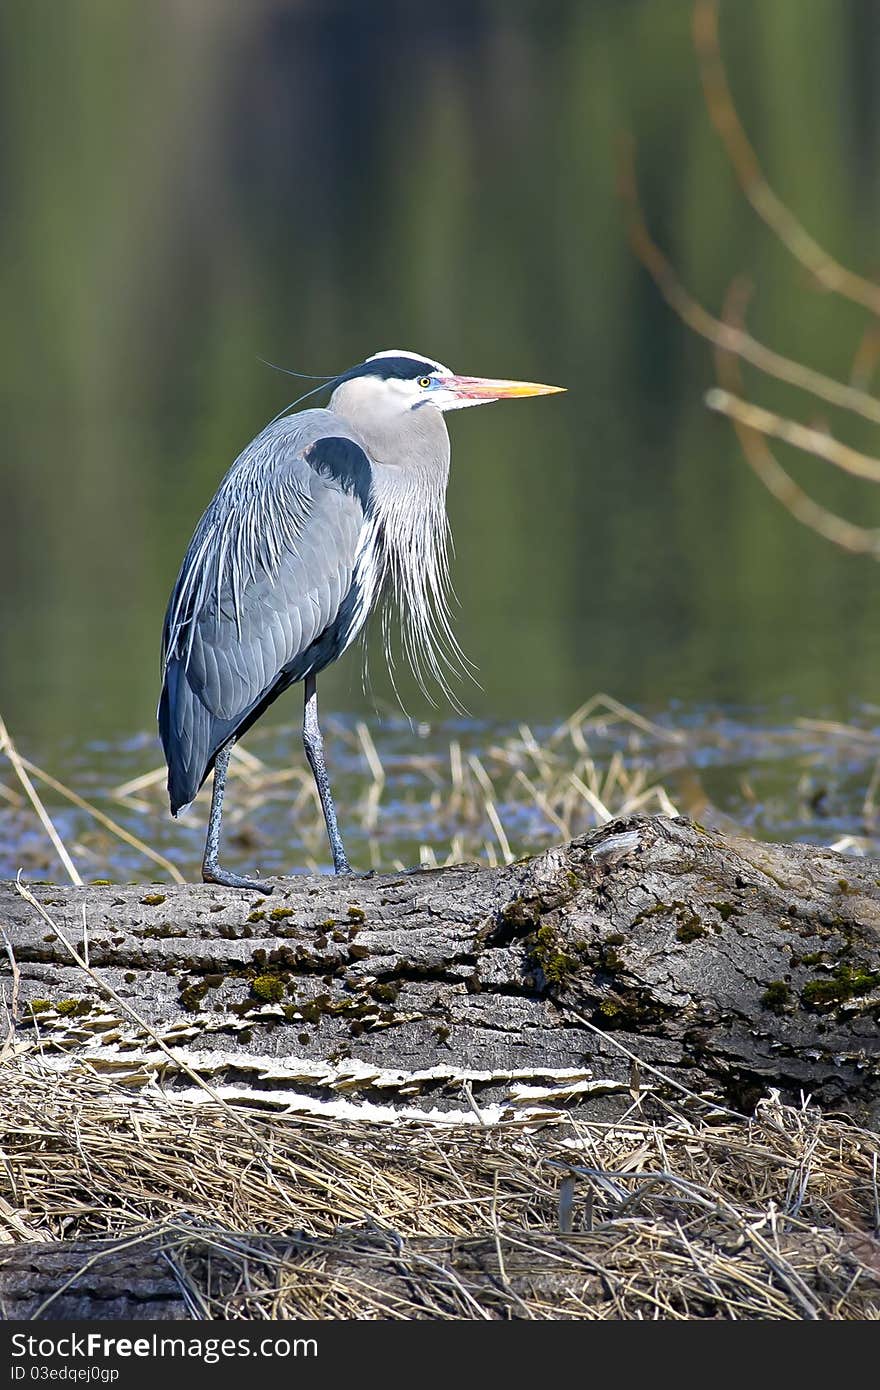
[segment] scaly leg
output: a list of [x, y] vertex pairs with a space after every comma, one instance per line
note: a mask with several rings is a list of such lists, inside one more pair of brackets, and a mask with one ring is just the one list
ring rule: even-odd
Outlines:
[[336, 814], [325, 764], [323, 739], [318, 721], [316, 682], [314, 674], [305, 678], [304, 686], [305, 690], [303, 732], [303, 741], [307, 758], [315, 779], [323, 811], [336, 874], [352, 873], [338, 828]]
[[223, 799], [228, 767], [234, 740], [230, 740], [217, 754], [214, 767], [212, 797], [202, 870], [203, 881], [218, 885], [268, 893], [274, 890], [270, 883], [250, 879], [221, 868], [218, 861], [218, 856]]

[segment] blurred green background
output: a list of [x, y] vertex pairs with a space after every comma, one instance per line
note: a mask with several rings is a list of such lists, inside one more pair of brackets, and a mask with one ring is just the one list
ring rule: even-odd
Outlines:
[[[845, 379], [866, 321], [859, 311], [815, 290], [745, 205], [705, 111], [690, 35], [690, 0], [472, 0], [421, 6], [390, 0], [7, 0], [0, 11], [2, 518], [0, 540], [0, 708], [15, 735], [42, 753], [66, 737], [115, 740], [153, 727], [163, 606], [194, 523], [233, 456], [296, 392], [259, 357], [305, 372], [335, 372], [383, 347], [419, 349], [462, 372], [557, 381], [569, 394], [453, 416], [452, 516], [461, 644], [479, 666], [482, 688], [464, 696], [477, 717], [552, 720], [600, 688], [642, 708], [764, 706], [788, 697], [797, 713], [839, 712], [880, 692], [876, 569], [799, 528], [748, 472], [728, 424], [708, 416], [701, 397], [712, 378], [708, 351], [676, 321], [630, 253], [615, 192], [614, 141], [622, 130], [634, 134], [647, 216], [688, 284], [716, 311], [733, 276], [747, 269], [757, 278], [752, 331], [781, 349]], [[722, 40], [738, 107], [775, 186], [829, 251], [866, 274], [876, 271], [880, 195], [880, 7], [872, 0], [737, 0], [722, 7]], [[856, 521], [880, 524], [880, 492], [792, 458], [796, 476]], [[321, 682], [325, 709], [383, 708], [391, 687], [374, 655], [372, 698], [363, 696], [356, 652]], [[761, 400], [804, 410], [804, 400], [761, 387]], [[856, 446], [877, 447], [868, 430], [847, 429]], [[414, 715], [429, 707], [409, 691]]]

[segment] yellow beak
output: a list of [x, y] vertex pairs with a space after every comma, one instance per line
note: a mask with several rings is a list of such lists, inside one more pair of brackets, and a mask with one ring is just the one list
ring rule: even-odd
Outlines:
[[543, 395], [565, 392], [566, 388], [550, 385], [501, 379], [480, 378], [463, 376], [449, 376], [440, 379], [441, 386], [463, 400], [486, 401]]

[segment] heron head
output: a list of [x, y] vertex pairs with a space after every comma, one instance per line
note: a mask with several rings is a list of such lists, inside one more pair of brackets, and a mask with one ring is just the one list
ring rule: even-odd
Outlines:
[[429, 406], [442, 413], [453, 410], [504, 399], [558, 393], [566, 388], [529, 382], [456, 375], [438, 361], [402, 350], [390, 350], [375, 354], [337, 379], [331, 404], [333, 408], [354, 405], [373, 414], [395, 415]]

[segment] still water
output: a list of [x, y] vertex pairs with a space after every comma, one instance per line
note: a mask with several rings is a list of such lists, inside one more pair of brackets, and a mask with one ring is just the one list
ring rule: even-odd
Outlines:
[[[294, 384], [259, 359], [306, 372], [334, 372], [382, 347], [416, 348], [463, 372], [559, 382], [569, 394], [452, 416], [453, 470], [449, 496], [461, 643], [480, 669], [480, 685], [464, 694], [474, 724], [460, 729], [406, 687], [407, 710], [432, 728], [432, 755], [444, 762], [456, 737], [483, 751], [525, 722], [546, 734], [596, 690], [606, 690], [666, 726], [734, 727], [726, 810], [751, 818], [734, 789], [748, 762], [747, 735], [789, 737], [799, 718], [853, 720], [870, 729], [880, 686], [876, 563], [837, 552], [782, 511], [747, 469], [728, 425], [708, 417], [701, 398], [713, 379], [709, 352], [677, 322], [631, 255], [615, 190], [615, 139], [633, 133], [647, 214], [686, 282], [716, 312], [731, 278], [747, 269], [757, 284], [749, 325], [759, 338], [845, 381], [866, 325], [863, 313], [815, 290], [745, 204], [706, 115], [690, 36], [690, 0], [473, 0], [431, 8], [390, 0], [156, 0], [8, 0], [0, 16], [3, 212], [0, 229], [0, 384], [3, 436], [0, 553], [0, 710], [23, 752], [84, 791], [111, 788], [156, 765], [157, 650], [164, 604], [194, 522], [235, 453], [292, 397]], [[880, 103], [876, 78], [880, 9], [866, 0], [739, 0], [722, 7], [722, 38], [740, 111], [778, 190], [835, 256], [868, 274], [876, 269]], [[350, 733], [366, 714], [382, 756], [394, 757], [403, 730], [377, 653], [365, 695], [356, 653], [322, 679], [322, 702]], [[867, 526], [880, 524], [880, 490], [790, 454], [786, 464], [825, 503]], [[801, 833], [799, 769], [793, 767], [784, 806], [764, 781], [774, 832]], [[806, 754], [837, 787], [853, 774], [834, 739], [815, 736]], [[816, 424], [811, 401], [748, 379], [761, 401]], [[864, 757], [840, 826], [853, 830], [871, 774]], [[168, 825], [168, 847], [190, 864], [195, 832]], [[822, 418], [858, 448], [877, 448], [868, 430]], [[291, 744], [270, 730], [261, 751], [282, 766]], [[394, 851], [409, 862], [431, 829], [422, 825]], [[274, 727], [299, 715], [294, 692], [277, 709]]]

